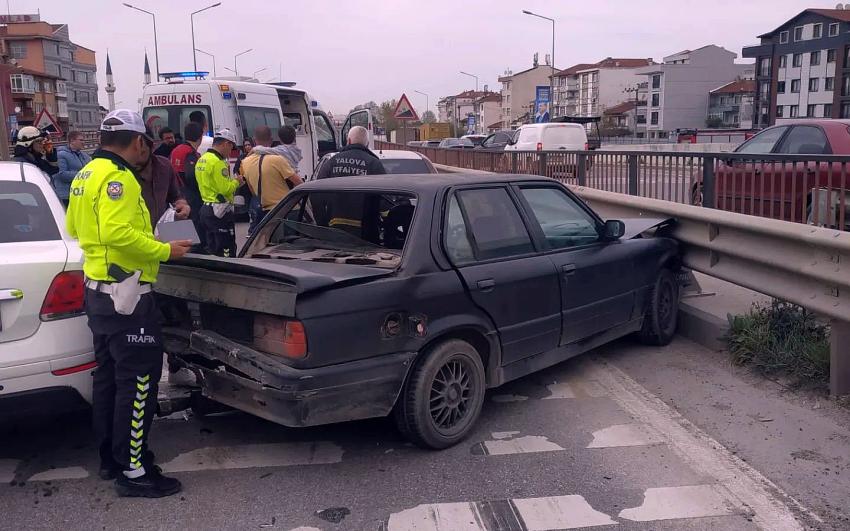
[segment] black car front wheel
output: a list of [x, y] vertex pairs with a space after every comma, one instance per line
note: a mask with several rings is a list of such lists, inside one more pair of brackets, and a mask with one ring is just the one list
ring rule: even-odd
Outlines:
[[679, 306], [679, 285], [675, 274], [669, 269], [664, 268], [660, 271], [650, 293], [642, 329], [639, 334], [640, 339], [644, 344], [660, 346], [670, 344], [677, 330]]
[[424, 448], [439, 449], [450, 447], [465, 438], [471, 430], [481, 411], [485, 390], [484, 368], [479, 354], [469, 343], [459, 340], [449, 340], [433, 347], [425, 352], [413, 370], [402, 391], [395, 408], [395, 420], [401, 432], [414, 443]]

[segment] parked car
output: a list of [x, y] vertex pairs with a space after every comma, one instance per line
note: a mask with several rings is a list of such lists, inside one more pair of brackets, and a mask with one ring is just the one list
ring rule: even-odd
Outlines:
[[473, 147], [479, 147], [483, 141], [486, 137], [486, 135], [474, 134], [467, 134], [469, 135], [464, 135], [460, 138], [469, 140], [473, 143]]
[[665, 225], [668, 220], [603, 220], [565, 186], [540, 176], [462, 174], [343, 177], [310, 182], [296, 188], [265, 219], [236, 260], [194, 255], [161, 269], [156, 291], [188, 300], [201, 316], [200, 325], [165, 329], [167, 349], [196, 374], [204, 396], [286, 426], [300, 427], [393, 415], [403, 434], [422, 447], [446, 448], [468, 436], [483, 406], [485, 391], [550, 366], [623, 336], [635, 334], [646, 343], [663, 346], [671, 340], [677, 326], [679, 253], [676, 241], [646, 232]]
[[92, 373], [95, 366], [92, 336], [83, 313], [84, 276], [82, 270], [82, 251], [66, 232], [64, 211], [46, 175], [32, 165], [0, 161], [0, 289], [0, 412], [17, 412], [46, 407], [53, 408], [83, 399], [90, 404], [92, 393]]
[[421, 147], [426, 142], [424, 141], [408, 141], [407, 144], [407, 146], [412, 147]]
[[428, 140], [423, 143], [422, 147], [435, 148], [440, 147], [440, 143], [442, 142], [442, 139], [430, 139], [432, 140]]
[[[375, 153], [381, 161], [388, 174], [422, 174], [439, 173], [434, 165], [426, 156], [414, 151], [398, 150], [380, 150]], [[322, 158], [317, 166], [316, 172], [311, 176], [310, 180], [313, 180], [327, 161], [336, 153], [329, 153]]]
[[[758, 157], [764, 155], [850, 155], [850, 120], [820, 119], [787, 120], [763, 130], [736, 148], [734, 152], [738, 156], [716, 162], [715, 171], [716, 207], [748, 214], [759, 214], [779, 219], [798, 222], [811, 221], [813, 210], [813, 189], [826, 188], [837, 190], [850, 188], [848, 172], [838, 163], [808, 161], [802, 162], [779, 161]], [[701, 205], [703, 201], [703, 176], [701, 171], [694, 173], [691, 191], [691, 204]], [[829, 209], [824, 205], [819, 210], [820, 217], [819, 224], [834, 225], [836, 220], [824, 219]], [[827, 194], [822, 194], [824, 201]]]
[[446, 138], [439, 143], [438, 147], [442, 148], [465, 149], [473, 149], [474, 145], [471, 140], [464, 138]]
[[508, 151], [541, 151], [564, 150], [576, 151], [588, 149], [588, 142], [585, 128], [582, 124], [568, 123], [541, 123], [537, 124], [529, 124], [521, 126], [515, 141], [504, 148]]
[[499, 150], [503, 150], [506, 146], [512, 142], [516, 134], [516, 131], [500, 131], [492, 133], [483, 139], [480, 145], [476, 146], [476, 149]]

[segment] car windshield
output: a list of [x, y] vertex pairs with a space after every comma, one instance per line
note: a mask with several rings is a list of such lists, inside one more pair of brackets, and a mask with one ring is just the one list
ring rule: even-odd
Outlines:
[[1, 181], [0, 186], [0, 239], [0, 244], [11, 243], [59, 240], [61, 237], [49, 206], [44, 196], [35, 184], [17, 181]]
[[432, 172], [427, 162], [420, 158], [414, 159], [401, 159], [383, 158], [381, 161], [388, 175], [389, 174], [409, 174], [432, 173]]
[[415, 209], [416, 199], [413, 195], [385, 192], [324, 191], [304, 193], [275, 212], [259, 232], [245, 253], [244, 257], [317, 261], [394, 268], [399, 265]]

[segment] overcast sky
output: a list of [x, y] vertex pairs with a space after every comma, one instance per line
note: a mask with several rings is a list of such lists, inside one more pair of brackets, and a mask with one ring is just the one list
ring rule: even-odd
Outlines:
[[[806, 2], [788, 0], [651, 0], [644, 2], [605, 0], [599, 2], [526, 0], [221, 0], [223, 5], [195, 16], [196, 47], [216, 55], [218, 75], [230, 75], [223, 67], [233, 68], [234, 54], [252, 47], [253, 51], [239, 58], [239, 71], [242, 76], [267, 67], [258, 76], [262, 81], [277, 80], [282, 66], [282, 77], [311, 92], [326, 109], [343, 116], [355, 105], [372, 99], [378, 103], [406, 92], [419, 113], [424, 112], [425, 98], [413, 90], [429, 93], [432, 111], [439, 97], [474, 87], [474, 80], [459, 73], [460, 69], [479, 76], [479, 86], [498, 90], [497, 77], [509, 68], [516, 72], [531, 67], [533, 52], [539, 52], [541, 61], [551, 48], [550, 22], [521, 14], [524, 8], [556, 19], [556, 67], [563, 68], [582, 62], [594, 62], [609, 56], [659, 59], [681, 50], [713, 43], [740, 54], [742, 46], [757, 43], [757, 35], [772, 30], [806, 7], [834, 8], [835, 2]], [[10, 0], [12, 14], [40, 10], [43, 21], [69, 24], [72, 41], [97, 51], [100, 102], [106, 107], [105, 82], [106, 50], [110, 53], [120, 106], [137, 109], [142, 85], [143, 54], [146, 47], [154, 70], [154, 47], [151, 17], [111, 0], [50, 0], [34, 1]], [[192, 51], [189, 14], [217, 0], [132, 0], [140, 7], [156, 13], [161, 71], [192, 70]], [[198, 53], [198, 69], [213, 71], [210, 58]]]

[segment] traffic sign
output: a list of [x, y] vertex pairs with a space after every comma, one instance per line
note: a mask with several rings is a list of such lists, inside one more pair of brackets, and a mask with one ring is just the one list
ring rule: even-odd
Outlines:
[[410, 120], [414, 121], [419, 120], [418, 115], [405, 94], [403, 94], [399, 100], [394, 113], [394, 118], [401, 120]]
[[32, 125], [39, 129], [51, 133], [62, 134], [62, 130], [58, 123], [46, 109], [43, 109], [37, 116]]

